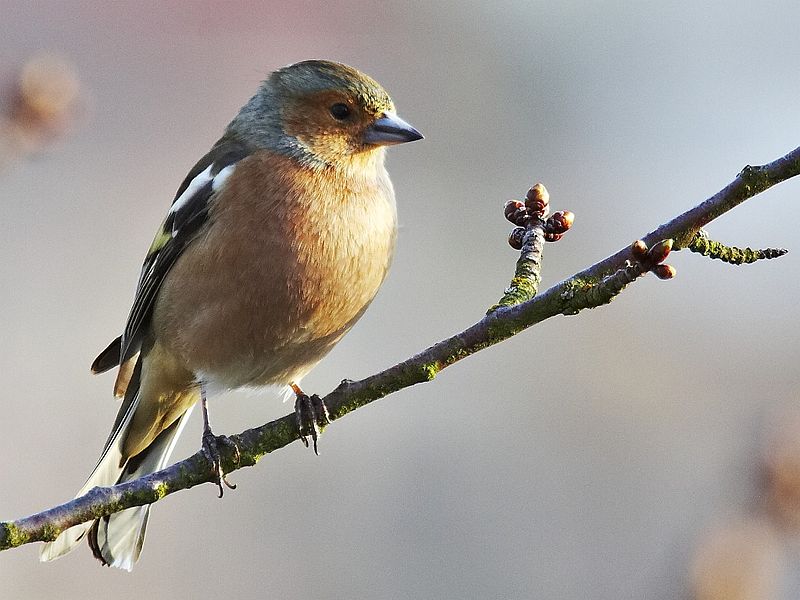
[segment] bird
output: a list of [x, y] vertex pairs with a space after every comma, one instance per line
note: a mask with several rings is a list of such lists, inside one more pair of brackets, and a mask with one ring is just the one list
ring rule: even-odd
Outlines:
[[[208, 415], [207, 397], [228, 389], [281, 385], [294, 392], [302, 440], [311, 435], [316, 449], [316, 423], [325, 419], [325, 405], [315, 396], [304, 395], [299, 382], [357, 322], [375, 296], [389, 270], [398, 233], [395, 194], [384, 163], [386, 147], [424, 138], [420, 132], [397, 115], [393, 101], [380, 83], [352, 67], [328, 60], [306, 60], [274, 70], [261, 84], [254, 96], [242, 107], [207, 154], [198, 161], [183, 180], [144, 260], [130, 313], [121, 335], [109, 344], [91, 365], [95, 374], [118, 368], [113, 392], [123, 400], [99, 460], [78, 496], [97, 486], [111, 486], [164, 468], [193, 407], [200, 403], [204, 419], [202, 446], [222, 495], [225, 478]], [[94, 555], [101, 563], [130, 571], [140, 557], [150, 511], [150, 505], [132, 508], [69, 528], [41, 549], [42, 562], [62, 557], [87, 538]]]

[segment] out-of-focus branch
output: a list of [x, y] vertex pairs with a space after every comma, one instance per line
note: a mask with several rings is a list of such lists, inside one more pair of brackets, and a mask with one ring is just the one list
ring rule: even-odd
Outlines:
[[800, 587], [793, 568], [800, 531], [800, 415], [796, 408], [782, 410], [774, 419], [760, 453], [760, 460], [753, 460], [755, 471], [742, 482], [748, 487], [757, 481], [757, 490], [739, 510], [728, 510], [721, 520], [717, 514], [708, 528], [704, 527], [693, 554], [690, 572], [691, 600], [717, 600], [721, 598], [743, 600], [777, 600], [783, 598], [797, 598]]
[[27, 157], [41, 153], [72, 130], [80, 111], [83, 93], [74, 66], [64, 58], [53, 54], [42, 54], [33, 57], [24, 64], [14, 80], [4, 85], [0, 92], [5, 108], [0, 114], [0, 169]]
[[[550, 317], [571, 314], [606, 303], [634, 279], [651, 270], [663, 278], [672, 278], [674, 271], [661, 263], [672, 247], [678, 249], [688, 246], [703, 226], [741, 203], [780, 182], [800, 174], [800, 147], [781, 158], [764, 166], [747, 167], [725, 188], [701, 204], [655, 229], [643, 237], [643, 242], [630, 245], [529, 300], [510, 306], [499, 306], [467, 329], [388, 369], [359, 381], [345, 381], [324, 398], [331, 422], [375, 400], [412, 385], [432, 380], [442, 369], [485, 348], [500, 342]], [[202, 453], [198, 453], [168, 468], [140, 479], [109, 488], [95, 488], [84, 496], [62, 505], [22, 519], [0, 523], [0, 550], [36, 541], [50, 541], [68, 527], [131, 507], [154, 502], [174, 492], [215, 480], [215, 475]], [[239, 449], [239, 456], [225, 444], [221, 444], [223, 469], [227, 472], [253, 465], [266, 454], [298, 440], [300, 435], [295, 415], [291, 414], [264, 425], [231, 437]]]

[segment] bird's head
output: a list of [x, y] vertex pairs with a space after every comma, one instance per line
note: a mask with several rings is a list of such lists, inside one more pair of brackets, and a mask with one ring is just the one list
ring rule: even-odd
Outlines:
[[384, 146], [417, 140], [423, 137], [416, 129], [396, 115], [394, 105], [387, 92], [375, 80], [353, 68], [339, 63], [320, 60], [309, 60], [284, 67], [272, 73], [265, 82], [254, 100], [261, 96], [262, 106], [272, 112], [271, 117], [277, 117], [283, 144], [289, 146], [315, 160], [334, 165], [346, 163], [363, 158]]

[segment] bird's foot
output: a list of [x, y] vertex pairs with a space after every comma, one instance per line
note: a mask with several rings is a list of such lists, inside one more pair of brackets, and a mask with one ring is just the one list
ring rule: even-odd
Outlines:
[[215, 436], [210, 428], [206, 428], [203, 433], [201, 450], [209, 462], [214, 473], [215, 477], [215, 481], [219, 489], [219, 497], [223, 498], [224, 489], [223, 484], [230, 489], [236, 489], [236, 485], [229, 482], [222, 467], [219, 449], [219, 444], [222, 444], [233, 447], [237, 463], [240, 459], [240, 452], [237, 444], [232, 440], [225, 436]]
[[318, 450], [317, 441], [322, 429], [329, 423], [329, 417], [327, 409], [323, 401], [318, 395], [314, 394], [310, 396], [306, 395], [298, 385], [292, 384], [291, 386], [296, 395], [295, 410], [300, 437], [305, 446], [309, 447], [308, 437], [311, 438], [315, 454], [318, 455]]

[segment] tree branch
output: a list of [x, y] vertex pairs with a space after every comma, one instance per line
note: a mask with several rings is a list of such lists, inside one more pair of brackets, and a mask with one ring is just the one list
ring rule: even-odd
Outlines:
[[[623, 249], [565, 280], [533, 298], [511, 306], [497, 306], [479, 321], [458, 334], [441, 341], [416, 355], [381, 372], [359, 381], [346, 380], [323, 399], [332, 421], [389, 394], [418, 383], [430, 381], [444, 368], [487, 347], [498, 343], [548, 318], [561, 314], [570, 315], [608, 302], [626, 285], [647, 270], [640, 267], [643, 249], [635, 244]], [[215, 476], [203, 454], [199, 452], [167, 468], [134, 481], [107, 488], [95, 488], [83, 496], [61, 505], [25, 518], [0, 523], [0, 551], [36, 541], [49, 541], [71, 526], [128, 508], [155, 502], [172, 493], [214, 480]], [[706, 224], [750, 198], [778, 183], [800, 174], [800, 147], [785, 156], [766, 165], [745, 167], [730, 184], [706, 201], [648, 233], [643, 239], [647, 247], [656, 247], [661, 240], [673, 239], [674, 249], [688, 247]], [[300, 439], [295, 414], [290, 414], [257, 428], [247, 430], [230, 438], [239, 447], [240, 455], [236, 462], [232, 448], [221, 443], [223, 468], [227, 472], [254, 465], [265, 455]]]

